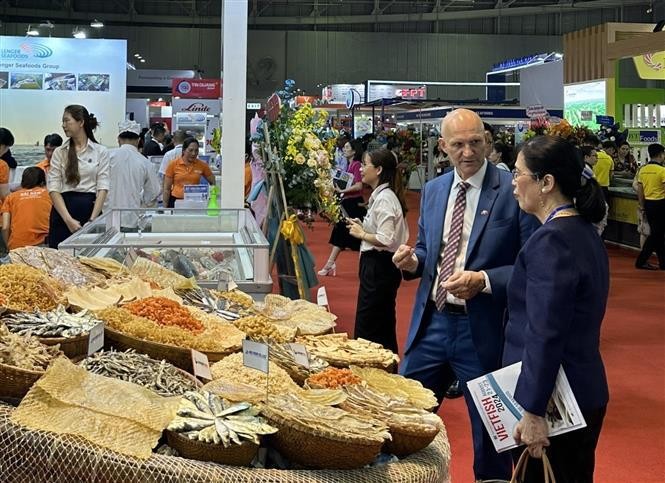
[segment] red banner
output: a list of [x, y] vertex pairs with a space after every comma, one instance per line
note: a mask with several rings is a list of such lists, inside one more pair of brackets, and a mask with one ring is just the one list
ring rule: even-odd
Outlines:
[[175, 97], [184, 98], [207, 99], [220, 99], [222, 94], [221, 79], [198, 79], [174, 78], [172, 81], [172, 95]]

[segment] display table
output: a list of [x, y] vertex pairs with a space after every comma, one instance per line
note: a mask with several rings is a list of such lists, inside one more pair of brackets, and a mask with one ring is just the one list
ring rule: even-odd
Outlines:
[[637, 231], [637, 218], [638, 206], [637, 196], [631, 186], [610, 186], [609, 190], [610, 194], [608, 218], [608, 223], [606, 228], [604, 234], [606, 240], [630, 247], [639, 248], [640, 244], [640, 237]]
[[356, 470], [267, 470], [226, 466], [155, 454], [145, 461], [127, 457], [95, 446], [80, 438], [24, 429], [9, 421], [12, 407], [0, 402], [0, 482], [70, 482], [74, 481], [103, 482], [186, 482], [190, 483], [207, 482], [271, 482], [362, 483], [409, 482], [436, 483], [449, 481], [450, 447], [446, 433], [443, 429], [427, 448], [397, 462]]

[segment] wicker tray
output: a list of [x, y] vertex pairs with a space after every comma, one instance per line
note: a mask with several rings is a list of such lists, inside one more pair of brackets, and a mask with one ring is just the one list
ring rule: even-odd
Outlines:
[[349, 469], [360, 468], [372, 462], [381, 451], [383, 442], [365, 441], [343, 437], [335, 438], [307, 431], [305, 427], [296, 426], [271, 411], [266, 415], [265, 407], [263, 412], [269, 423], [278, 428], [278, 432], [268, 437], [271, 445], [290, 461], [308, 468], [323, 469]]
[[431, 429], [423, 430], [410, 429], [401, 427], [390, 426], [389, 431], [392, 437], [392, 441], [385, 441], [383, 448], [384, 452], [393, 454], [401, 458], [417, 452], [428, 446], [435, 438], [439, 432], [439, 428], [431, 427]]
[[17, 398], [22, 399], [27, 393], [33, 385], [44, 373], [43, 371], [34, 371], [20, 368], [0, 363], [0, 397], [5, 398]]
[[39, 341], [44, 345], [53, 346], [58, 344], [60, 345], [60, 349], [68, 358], [76, 360], [87, 356], [88, 347], [89, 333], [86, 333], [78, 336], [69, 338], [61, 337], [38, 337]]
[[180, 456], [190, 459], [213, 462], [233, 466], [248, 466], [258, 453], [259, 446], [249, 441], [245, 441], [240, 445], [233, 445], [226, 448], [221, 445], [214, 445], [203, 442], [191, 440], [175, 432], [167, 430], [166, 433], [168, 444], [179, 452]]
[[[108, 327], [105, 327], [105, 347], [108, 348], [112, 347], [118, 350], [134, 349], [140, 353], [144, 353], [156, 360], [165, 360], [179, 368], [191, 373], [193, 370], [190, 349], [143, 340], [122, 333]], [[207, 355], [208, 359], [211, 364], [218, 361], [234, 352], [202, 352]]]

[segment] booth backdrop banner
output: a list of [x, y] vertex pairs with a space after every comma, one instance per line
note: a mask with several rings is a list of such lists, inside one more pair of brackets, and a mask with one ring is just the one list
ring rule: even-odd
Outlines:
[[220, 99], [222, 95], [222, 83], [221, 79], [192, 79], [174, 78], [172, 81], [172, 95], [176, 97], [192, 99]]
[[89, 39], [0, 36], [0, 125], [11, 130], [17, 145], [41, 145], [45, 135], [56, 132], [62, 135], [61, 120], [64, 108], [70, 104], [81, 104], [97, 117], [100, 125], [95, 134], [98, 141], [108, 146], [116, 146], [117, 124], [125, 118], [127, 42], [122, 40]]

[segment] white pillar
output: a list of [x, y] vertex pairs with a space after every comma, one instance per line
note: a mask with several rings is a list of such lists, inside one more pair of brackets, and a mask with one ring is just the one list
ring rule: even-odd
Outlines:
[[223, 79], [222, 130], [223, 135], [222, 144], [221, 199], [221, 208], [242, 208], [244, 204], [244, 157], [246, 128], [245, 124], [246, 96], [247, 38], [248, 12], [248, 0], [224, 0], [222, 7], [222, 75]]

